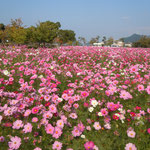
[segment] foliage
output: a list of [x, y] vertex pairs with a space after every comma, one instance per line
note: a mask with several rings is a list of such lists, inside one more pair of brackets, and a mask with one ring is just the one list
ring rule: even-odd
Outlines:
[[133, 47], [140, 47], [149, 48], [150, 46], [150, 38], [149, 38], [145, 36], [144, 36], [140, 38], [140, 40], [134, 43], [133, 42]]
[[57, 37], [60, 26], [61, 26], [59, 22], [53, 23], [55, 22], [47, 21], [45, 22], [39, 22], [37, 25], [35, 32], [36, 37], [36, 41], [39, 43], [45, 43], [43, 44], [48, 43], [53, 43], [53, 40]]
[[98, 43], [99, 41], [100, 36], [96, 36], [95, 38], [91, 38], [90, 42], [89, 40], [90, 45], [93, 45], [93, 43]]
[[74, 31], [70, 30], [61, 30], [63, 29], [59, 30], [58, 35], [58, 37], [60, 42], [58, 43], [62, 44], [65, 44], [70, 42], [74, 42], [76, 40]]
[[72, 45], [72, 43], [76, 41], [75, 36], [75, 32], [71, 30], [64, 30], [60, 29], [61, 25], [59, 22], [57, 22], [55, 23], [50, 21], [40, 22], [35, 26], [31, 26], [27, 28], [28, 27], [23, 26], [23, 22], [22, 22], [21, 18], [17, 19], [11, 19], [11, 23], [5, 26], [4, 24], [0, 24], [0, 42], [4, 43], [3, 44], [7, 42], [14, 44], [26, 44], [33, 45], [37, 44], [46, 46], [44, 45], [47, 43], [50, 45], [54, 43], [63, 44], [68, 44]]
[[106, 45], [111, 46], [113, 44], [114, 40], [111, 36], [110, 38], [108, 38], [107, 42], [106, 40]]

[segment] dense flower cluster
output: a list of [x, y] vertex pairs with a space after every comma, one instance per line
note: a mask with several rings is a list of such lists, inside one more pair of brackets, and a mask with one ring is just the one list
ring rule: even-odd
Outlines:
[[0, 137], [0, 143], [4, 150], [9, 148], [10, 150], [23, 149], [45, 150], [48, 149], [58, 150], [65, 149], [70, 150], [83, 149], [88, 150], [109, 149], [107, 145], [114, 149], [122, 149], [129, 150], [146, 149], [150, 147], [149, 141], [150, 131], [150, 79], [150, 49], [120, 48], [80, 47], [63, 47], [51, 49], [44, 48], [34, 49], [28, 49], [25, 47], [9, 47], [0, 49]]

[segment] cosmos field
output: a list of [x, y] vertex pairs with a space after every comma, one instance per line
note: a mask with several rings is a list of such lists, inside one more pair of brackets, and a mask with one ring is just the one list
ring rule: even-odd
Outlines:
[[92, 47], [72, 46], [49, 49], [49, 48], [28, 49], [26, 46], [19, 47], [6, 47], [0, 48], [0, 149], [5, 150], [92, 150], [150, 150], [150, 49], [138, 48], [122, 48], [100, 47]]

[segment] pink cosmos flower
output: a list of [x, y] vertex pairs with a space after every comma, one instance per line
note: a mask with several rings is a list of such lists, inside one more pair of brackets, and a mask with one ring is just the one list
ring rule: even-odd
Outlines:
[[69, 99], [68, 95], [64, 93], [62, 96], [63, 99], [67, 101]]
[[50, 111], [45, 111], [47, 112], [44, 112], [43, 116], [44, 118], [48, 118], [51, 119], [53, 115]]
[[103, 126], [107, 129], [111, 129], [111, 125], [108, 123], [107, 123]]
[[32, 110], [32, 114], [34, 114], [38, 113], [39, 109], [38, 107], [33, 107]]
[[64, 126], [64, 124], [63, 120], [57, 120], [57, 124], [56, 122], [57, 127], [61, 128], [62, 130]]
[[109, 96], [111, 95], [111, 92], [108, 90], [106, 90], [105, 93], [108, 97]]
[[55, 150], [61, 150], [62, 146], [62, 143], [57, 141], [56, 140], [52, 146], [52, 149]]
[[75, 119], [77, 118], [77, 114], [75, 113], [71, 113], [69, 116], [70, 118]]
[[24, 66], [20, 66], [19, 69], [19, 71], [23, 71], [25, 69]]
[[62, 129], [58, 127], [55, 127], [54, 130], [54, 132], [52, 136], [53, 137], [57, 139], [60, 137], [62, 133]]
[[14, 137], [10, 137], [12, 138], [10, 140], [12, 141], [8, 142], [8, 144], [10, 149], [15, 149], [16, 150], [17, 148], [18, 150], [21, 144], [21, 138], [20, 138], [17, 136]]
[[84, 144], [85, 150], [93, 150], [95, 145], [94, 146], [94, 142], [93, 141], [89, 141]]
[[55, 104], [58, 98], [59, 98], [58, 95], [54, 95], [52, 98], [52, 100]]
[[80, 96], [78, 95], [74, 95], [73, 97], [74, 101], [79, 101], [80, 100]]
[[33, 150], [43, 150], [41, 148], [37, 147]]
[[83, 132], [85, 128], [85, 127], [81, 121], [77, 126], [77, 127], [79, 130], [79, 131]]
[[130, 69], [130, 73], [134, 73], [138, 71], [138, 67], [136, 66], [132, 66]]
[[96, 130], [100, 130], [101, 128], [100, 124], [98, 123], [100, 122], [95, 122], [93, 126], [95, 129]]
[[144, 86], [142, 85], [138, 85], [138, 91], [144, 91]]
[[122, 90], [120, 94], [120, 98], [121, 98], [125, 99], [123, 100], [132, 99], [132, 95], [128, 92], [124, 90]]
[[26, 117], [30, 115], [31, 114], [31, 110], [29, 109], [25, 111], [24, 116]]
[[41, 124], [46, 125], [48, 124], [48, 120], [45, 118], [44, 117], [41, 121]]
[[12, 128], [15, 129], [19, 129], [23, 127], [23, 123], [22, 120], [16, 120], [13, 124]]
[[100, 109], [102, 110], [100, 111], [102, 115], [103, 116], [107, 116], [108, 114], [108, 112], [106, 108], [102, 108], [104, 109]]
[[4, 142], [5, 140], [4, 136], [0, 136], [0, 142]]
[[135, 138], [136, 133], [132, 130], [127, 132], [128, 137]]
[[27, 123], [24, 127], [23, 131], [25, 132], [23, 133], [28, 133], [32, 132], [32, 127], [31, 123]]
[[90, 126], [86, 126], [86, 130], [91, 131], [91, 127]]
[[150, 93], [150, 86], [146, 86], [148, 87], [145, 89], [149, 95]]
[[46, 128], [45, 129], [47, 134], [51, 134], [51, 136], [54, 132], [54, 128], [51, 124], [47, 124]]
[[55, 105], [53, 104], [52, 103], [49, 107], [50, 112], [52, 113], [56, 113], [57, 111], [57, 109]]
[[82, 97], [85, 98], [89, 96], [89, 93], [85, 91], [82, 91], [81, 94]]
[[72, 75], [70, 71], [69, 70], [66, 74], [66, 76], [71, 77], [72, 77]]
[[38, 123], [38, 118], [37, 117], [33, 117], [32, 120], [32, 122], [36, 123], [37, 121]]
[[49, 101], [51, 97], [49, 96], [51, 95], [45, 95], [44, 97], [45, 101]]
[[150, 115], [150, 108], [147, 108], [147, 111]]
[[74, 105], [73, 103], [73, 106], [76, 110], [79, 106], [79, 104], [75, 103]]
[[125, 150], [137, 150], [136, 146], [132, 143], [128, 143], [127, 145], [126, 143]]
[[81, 132], [80, 132], [78, 128], [75, 126], [74, 127], [74, 128], [72, 132], [72, 135], [75, 137], [79, 136], [83, 133]]

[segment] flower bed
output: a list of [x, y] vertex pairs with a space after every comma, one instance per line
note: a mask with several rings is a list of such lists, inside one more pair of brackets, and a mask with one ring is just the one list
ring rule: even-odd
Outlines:
[[26, 150], [24, 149], [33, 150], [61, 150], [84, 150], [124, 150], [148, 150], [150, 147], [150, 84], [150, 49], [123, 48], [77, 47], [63, 47], [51, 49], [42, 48], [36, 49], [28, 49], [25, 47], [9, 47], [0, 49], [0, 145], [3, 150], [7, 149], [11, 150], [15, 149]]

